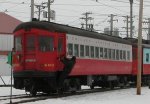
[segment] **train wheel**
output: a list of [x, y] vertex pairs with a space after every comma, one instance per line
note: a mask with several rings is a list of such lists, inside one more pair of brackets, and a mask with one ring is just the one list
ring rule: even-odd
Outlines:
[[94, 89], [94, 85], [92, 84], [90, 87], [90, 89]]
[[109, 84], [110, 89], [114, 89], [114, 82], [112, 81], [110, 81]]
[[34, 84], [31, 86], [30, 93], [31, 96], [36, 96], [37, 92], [37, 91]]

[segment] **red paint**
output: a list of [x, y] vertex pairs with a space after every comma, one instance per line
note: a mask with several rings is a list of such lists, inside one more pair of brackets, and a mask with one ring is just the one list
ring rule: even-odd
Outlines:
[[118, 61], [102, 60], [86, 59], [77, 59], [77, 61], [71, 73], [71, 75], [100, 75], [113, 74], [117, 75], [115, 74], [131, 74], [132, 72], [132, 63], [130, 62]]
[[[59, 57], [66, 54], [66, 48], [64, 48], [66, 44], [65, 34], [61, 33], [45, 31], [46, 30], [32, 29], [28, 31], [21, 30], [16, 32], [15, 31], [15, 36], [21, 36], [22, 38], [22, 45], [23, 50], [20, 52], [15, 52], [15, 55], [20, 56], [19, 63], [16, 65], [14, 65], [14, 71], [29, 70], [33, 70], [54, 72], [63, 69], [63, 64], [60, 62]], [[45, 36], [50, 36], [54, 38], [54, 51], [50, 52], [43, 52], [39, 51], [38, 44], [38, 36], [42, 36], [40, 35]], [[36, 49], [33, 51], [29, 51], [25, 49], [26, 42], [26, 38], [29, 34], [35, 36], [35, 44], [34, 42]], [[63, 50], [62, 52], [58, 52], [57, 50], [58, 42], [58, 38], [63, 38]], [[34, 62], [26, 62], [26, 60], [31, 60], [29, 59], [33, 60], [31, 59], [37, 60]]]
[[143, 73], [144, 75], [149, 74], [150, 74], [150, 64], [143, 64]]

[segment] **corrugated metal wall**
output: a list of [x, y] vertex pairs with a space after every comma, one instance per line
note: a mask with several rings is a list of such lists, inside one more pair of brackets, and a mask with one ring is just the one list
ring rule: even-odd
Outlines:
[[7, 34], [0, 34], [0, 51], [11, 51], [13, 47], [13, 43], [14, 39], [13, 41], [13, 35]]

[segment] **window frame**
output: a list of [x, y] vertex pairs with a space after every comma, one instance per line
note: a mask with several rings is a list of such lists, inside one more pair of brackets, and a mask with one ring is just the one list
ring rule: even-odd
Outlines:
[[[54, 52], [54, 36], [40, 35], [38, 37], [38, 50], [41, 52]], [[49, 41], [48, 42], [53, 43], [51, 44], [53, 45], [49, 44], [50, 47], [45, 46], [47, 47], [44, 46], [48, 44], [45, 44], [46, 42], [47, 41], [40, 40], [41, 36], [43, 38], [44, 36], [45, 39], [49, 39], [48, 38], [53, 40]], [[41, 43], [44, 42], [45, 42], [42, 48], [41, 46], [40, 48], [40, 42], [41, 41]], [[51, 48], [51, 46], [52, 46], [52, 47]], [[48, 50], [48, 48], [49, 48], [49, 49]]]
[[85, 52], [84, 45], [80, 45], [80, 57], [84, 57], [85, 56], [84, 53]]

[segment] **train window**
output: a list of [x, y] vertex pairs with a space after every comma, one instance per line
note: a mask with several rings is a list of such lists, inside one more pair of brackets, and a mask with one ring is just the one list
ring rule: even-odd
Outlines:
[[120, 50], [120, 60], [122, 60], [122, 50]]
[[85, 49], [86, 53], [85, 51], [86, 54], [84, 55], [89, 56], [89, 46], [85, 46]]
[[73, 44], [69, 43], [68, 46], [68, 54], [71, 56], [73, 56]]
[[107, 54], [108, 56], [107, 52], [107, 48], [104, 48], [104, 58], [107, 59], [108, 58]]
[[119, 60], [119, 50], [116, 50], [116, 60]]
[[130, 60], [130, 51], [127, 51], [127, 60]]
[[112, 59], [115, 60], [115, 49], [112, 49]]
[[49, 51], [53, 51], [54, 49], [54, 41], [53, 37], [47, 36], [40, 36], [39, 39], [39, 45], [40, 51], [44, 52]]
[[103, 58], [103, 48], [100, 48], [100, 57]]
[[80, 45], [80, 57], [84, 57], [84, 45]]
[[146, 62], [149, 62], [149, 53], [146, 53]]
[[126, 60], [126, 51], [123, 51], [123, 59]]
[[27, 51], [31, 51], [35, 50], [35, 37], [33, 36], [27, 36], [26, 47]]
[[99, 47], [95, 47], [95, 57], [98, 58], [99, 58]]
[[108, 49], [108, 59], [111, 59], [111, 55], [112, 57], [111, 53], [111, 49]]
[[21, 37], [15, 37], [15, 50], [18, 51], [22, 51], [22, 42], [20, 41], [22, 41]]
[[79, 48], [78, 44], [74, 44], [74, 55], [78, 57], [79, 57]]
[[94, 46], [91, 46], [90, 49], [92, 59], [93, 57], [94, 59]]
[[58, 41], [58, 52], [62, 52], [63, 50], [63, 38], [59, 38]]

